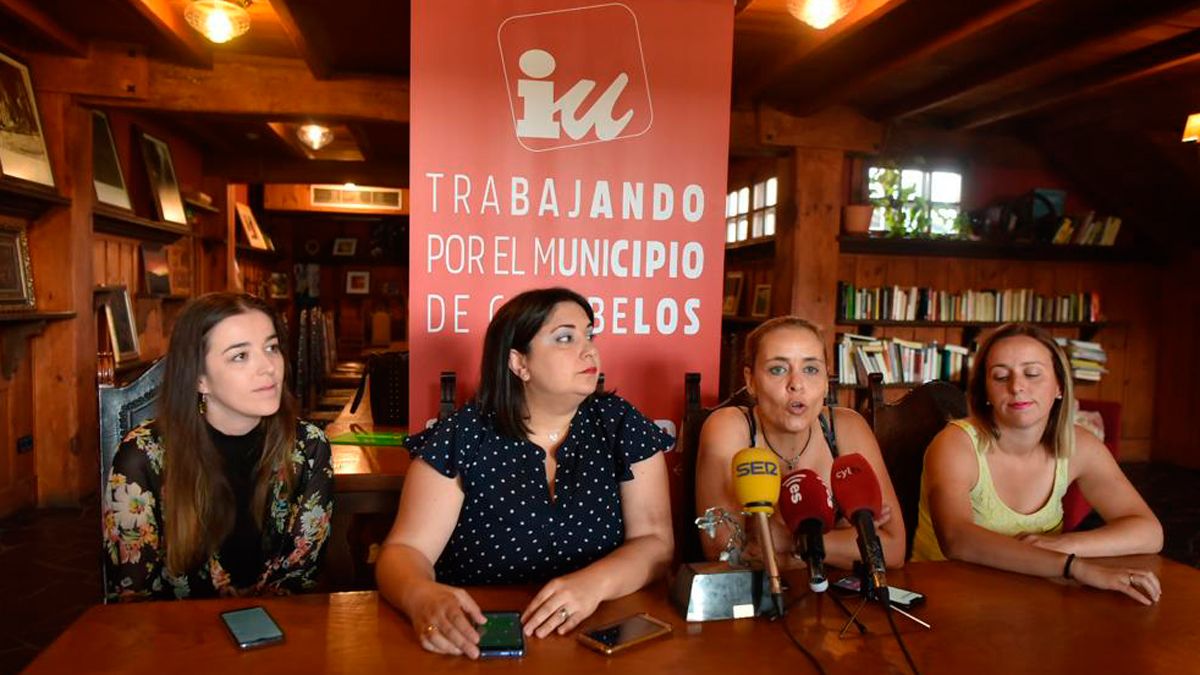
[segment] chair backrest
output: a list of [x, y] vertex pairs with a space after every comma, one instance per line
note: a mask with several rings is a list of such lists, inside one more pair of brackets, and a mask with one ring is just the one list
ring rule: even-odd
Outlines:
[[894, 404], [883, 404], [881, 375], [875, 373], [870, 376], [871, 395], [865, 416], [872, 427], [881, 449], [884, 461], [899, 501], [907, 535], [906, 558], [911, 554], [912, 543], [917, 525], [924, 454], [931, 441], [945, 426], [949, 420], [967, 416], [967, 404], [964, 392], [956, 386], [943, 381], [932, 381], [916, 387]]
[[[1119, 451], [1121, 406], [1120, 402], [1110, 401], [1079, 399], [1079, 410], [1100, 413], [1104, 435], [1103, 443], [1114, 457], [1119, 459]], [[1093, 509], [1083, 496], [1077, 482], [1073, 482], [1063, 498], [1063, 532], [1079, 530]]]
[[674, 524], [677, 559], [682, 562], [704, 561], [699, 532], [696, 527], [696, 475], [700, 432], [708, 416], [717, 409], [733, 405], [744, 406], [753, 402], [745, 388], [740, 389], [715, 407], [706, 409], [700, 406], [700, 373], [685, 373], [685, 410], [677, 446], [680, 454], [677, 470], [680, 475], [680, 502], [674, 510]]
[[438, 420], [445, 419], [454, 413], [456, 404], [456, 371], [442, 371], [440, 374], [440, 390]]
[[122, 386], [101, 385], [98, 392], [99, 404], [101, 489], [106, 483], [112, 462], [121, 441], [128, 432], [138, 425], [156, 416], [158, 391], [165, 371], [165, 357], [159, 359], [132, 381]]

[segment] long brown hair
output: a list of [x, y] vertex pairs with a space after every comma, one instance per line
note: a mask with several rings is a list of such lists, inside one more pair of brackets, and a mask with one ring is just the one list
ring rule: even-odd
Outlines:
[[971, 414], [980, 424], [976, 424], [990, 442], [998, 440], [1000, 434], [987, 393], [988, 360], [995, 345], [1005, 339], [1022, 336], [1032, 338], [1048, 349], [1051, 355], [1051, 362], [1061, 390], [1061, 397], [1053, 402], [1047, 424], [1040, 441], [1054, 457], [1069, 457], [1074, 450], [1075, 438], [1073, 417], [1071, 413], [1074, 409], [1073, 383], [1069, 361], [1065, 353], [1048, 332], [1035, 325], [1024, 323], [1008, 323], [999, 327], [985, 339], [974, 358], [974, 367], [968, 393], [968, 402]]
[[[223, 460], [210, 438], [205, 419], [199, 410], [198, 382], [204, 370], [212, 329], [224, 319], [248, 312], [261, 312], [270, 318], [281, 344], [287, 344], [285, 325], [273, 308], [255, 296], [231, 293], [209, 293], [189, 302], [180, 314], [172, 332], [158, 402], [157, 426], [163, 440], [163, 503], [167, 568], [177, 576], [195, 569], [213, 554], [235, 525], [235, 501], [224, 470]], [[297, 404], [288, 387], [290, 376], [285, 357], [283, 390], [278, 412], [263, 419], [264, 448], [256, 468], [251, 513], [261, 530], [267, 509], [268, 491], [273, 475], [279, 475], [291, 490], [294, 477], [289, 455], [296, 439]]]

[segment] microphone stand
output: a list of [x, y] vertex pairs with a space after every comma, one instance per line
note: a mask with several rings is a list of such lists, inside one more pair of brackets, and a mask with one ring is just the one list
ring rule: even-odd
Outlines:
[[[852, 574], [859, 579], [860, 585], [858, 593], [863, 599], [851, 614], [849, 619], [839, 632], [839, 638], [843, 637], [852, 623], [858, 626], [861, 633], [866, 633], [865, 628], [857, 619], [858, 614], [870, 601], [878, 596], [879, 591], [874, 584], [873, 577], [861, 561], [855, 561]], [[888, 599], [878, 598], [882, 607], [886, 612], [895, 611], [926, 629], [931, 629], [931, 625], [908, 612], [898, 607]]]

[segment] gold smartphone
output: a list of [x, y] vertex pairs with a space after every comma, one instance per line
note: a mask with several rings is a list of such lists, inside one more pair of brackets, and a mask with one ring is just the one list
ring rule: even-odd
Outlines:
[[579, 641], [588, 647], [605, 654], [610, 655], [656, 638], [671, 634], [672, 626], [645, 613], [640, 613], [589, 630], [578, 635]]

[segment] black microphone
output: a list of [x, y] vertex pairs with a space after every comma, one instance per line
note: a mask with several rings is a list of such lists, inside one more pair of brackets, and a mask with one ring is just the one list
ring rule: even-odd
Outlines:
[[779, 502], [779, 510], [789, 530], [793, 533], [796, 548], [805, 562], [809, 573], [809, 587], [815, 592], [825, 592], [829, 586], [824, 568], [825, 551], [822, 536], [834, 526], [834, 514], [830, 492], [818, 474], [808, 468], [790, 473], [784, 477]]
[[882, 508], [882, 498], [880, 486], [874, 471], [864, 457], [858, 454], [839, 456], [834, 462], [831, 473], [833, 493], [842, 510], [857, 531], [857, 542], [861, 559], [866, 569], [866, 595], [885, 604], [889, 601], [886, 579], [886, 567], [881, 542], [874, 528], [874, 522]]

